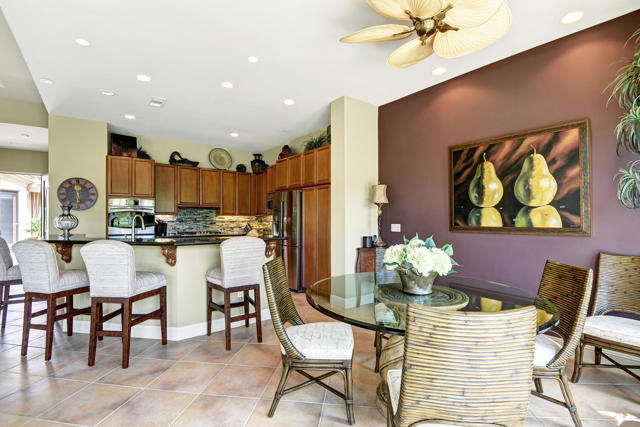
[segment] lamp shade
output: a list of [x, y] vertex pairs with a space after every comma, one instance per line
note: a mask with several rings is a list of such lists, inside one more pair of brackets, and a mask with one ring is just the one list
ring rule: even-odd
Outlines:
[[372, 185], [371, 199], [371, 203], [388, 203], [388, 201], [386, 193], [387, 185], [379, 184], [375, 185]]

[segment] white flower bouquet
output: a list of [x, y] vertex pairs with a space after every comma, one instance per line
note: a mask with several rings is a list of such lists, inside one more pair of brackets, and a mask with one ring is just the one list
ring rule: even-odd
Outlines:
[[410, 240], [404, 238], [404, 244], [393, 245], [386, 250], [384, 256], [384, 266], [390, 270], [397, 270], [405, 292], [413, 294], [431, 294], [433, 282], [437, 275], [444, 276], [454, 272], [453, 267], [459, 264], [453, 258], [453, 248], [451, 244], [446, 244], [441, 248], [437, 248], [432, 236], [425, 240], [421, 240], [417, 234]]

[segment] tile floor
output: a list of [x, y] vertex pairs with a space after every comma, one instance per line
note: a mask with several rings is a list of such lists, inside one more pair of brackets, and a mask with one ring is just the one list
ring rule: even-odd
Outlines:
[[[133, 339], [131, 365], [126, 371], [120, 368], [120, 341], [108, 337], [100, 344], [96, 365], [90, 368], [86, 365], [88, 336], [79, 333], [69, 338], [56, 328], [53, 357], [49, 363], [43, 360], [44, 337], [42, 331], [32, 331], [28, 357], [20, 358], [22, 306], [11, 306], [8, 326], [0, 336], [0, 426], [53, 426], [66, 425], [197, 426], [201, 425], [256, 426], [266, 425], [289, 426], [322, 426], [347, 425], [344, 407], [340, 400], [317, 385], [304, 388], [283, 398], [273, 419], [266, 416], [281, 373], [279, 347], [270, 319], [263, 324], [263, 344], [256, 343], [254, 327], [234, 329], [232, 350], [225, 352], [223, 332], [161, 346], [156, 340]], [[640, 383], [619, 371], [589, 369], [584, 372], [581, 383], [571, 386], [585, 426], [640, 425]], [[375, 389], [380, 377], [372, 371], [375, 358], [372, 333], [355, 327], [354, 376], [355, 418], [358, 426], [385, 426], [385, 421], [375, 407]], [[532, 397], [527, 426], [572, 426], [565, 409]], [[295, 295], [296, 305], [305, 321], [327, 321], [326, 317], [309, 307], [302, 295]], [[545, 383], [545, 390], [558, 396], [559, 389], [552, 383]], [[292, 380], [301, 380], [301, 375], [293, 375]]]

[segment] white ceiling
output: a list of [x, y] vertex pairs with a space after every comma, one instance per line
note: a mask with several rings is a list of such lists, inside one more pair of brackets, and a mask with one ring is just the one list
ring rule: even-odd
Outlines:
[[39, 127], [12, 124], [4, 123], [0, 123], [0, 148], [8, 148], [39, 151], [48, 151], [48, 129]]
[[[266, 149], [326, 126], [329, 121], [329, 102], [345, 94], [379, 106], [466, 72], [640, 8], [639, 0], [508, 0], [513, 13], [513, 24], [506, 36], [493, 45], [464, 57], [447, 60], [434, 56], [409, 69], [397, 70], [386, 65], [387, 55], [399, 45], [395, 42], [364, 45], [348, 45], [337, 42], [340, 37], [366, 26], [387, 23], [388, 19], [372, 11], [364, 0], [273, 0], [269, 1], [197, 0], [178, 2], [174, 0], [58, 0], [0, 0], [0, 5], [36, 82], [49, 113], [106, 121], [115, 129], [137, 133], [254, 150]], [[581, 21], [568, 25], [560, 24], [560, 18], [576, 8], [586, 14]], [[158, 110], [147, 105], [151, 95], [167, 98], [166, 106]], [[443, 76], [432, 76], [431, 69], [445, 66], [449, 71]], [[149, 75], [153, 81], [141, 84], [134, 76], [143, 73]], [[73, 41], [80, 37], [89, 40], [91, 47], [80, 47]], [[114, 90], [118, 95], [109, 98], [100, 94], [101, 89]], [[231, 81], [237, 86], [230, 90], [220, 86], [221, 81]], [[256, 55], [260, 61], [253, 65], [246, 60], [249, 55]], [[39, 78], [51, 78], [56, 84], [43, 85]], [[284, 98], [295, 99], [295, 106], [284, 106]], [[124, 119], [124, 113], [137, 115], [134, 121]], [[239, 138], [230, 138], [229, 132], [239, 132]]]

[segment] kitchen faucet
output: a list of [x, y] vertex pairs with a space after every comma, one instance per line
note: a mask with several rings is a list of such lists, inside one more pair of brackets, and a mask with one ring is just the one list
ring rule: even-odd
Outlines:
[[134, 241], [135, 239], [135, 226], [136, 218], [140, 218], [140, 221], [142, 226], [142, 230], [146, 230], [146, 226], [145, 226], [143, 217], [139, 214], [137, 214], [132, 218], [131, 227], [131, 240]]

